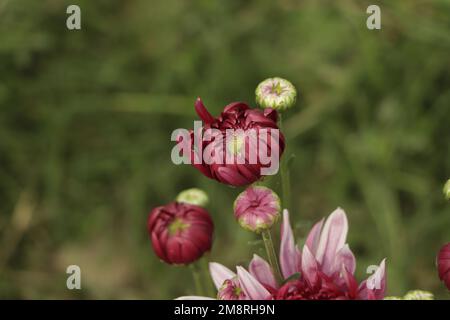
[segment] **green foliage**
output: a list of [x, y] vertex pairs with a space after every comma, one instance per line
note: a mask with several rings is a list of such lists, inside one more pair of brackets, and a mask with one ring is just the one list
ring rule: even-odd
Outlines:
[[[439, 282], [434, 260], [439, 247], [450, 240], [450, 206], [442, 195], [442, 186], [450, 175], [450, 62], [450, 3], [446, 1], [377, 1], [382, 10], [382, 30], [370, 31], [365, 26], [367, 1], [287, 0], [218, 1], [146, 0], [59, 1], [1, 0], [0, 5], [0, 298], [170, 298], [195, 292], [189, 269], [165, 266], [154, 257], [146, 232], [146, 218], [150, 208], [173, 200], [180, 191], [193, 186], [209, 191], [210, 209], [217, 227], [211, 259], [231, 266], [246, 263], [261, 247], [252, 234], [239, 228], [232, 215], [232, 202], [240, 191], [209, 180], [189, 166], [175, 166], [169, 159], [173, 144], [169, 136], [175, 128], [192, 127], [195, 117], [193, 103], [199, 95], [214, 115], [226, 104], [239, 99], [254, 104], [254, 89], [261, 80], [275, 75], [288, 79], [299, 89], [299, 103], [284, 115], [289, 156], [295, 154], [291, 162], [293, 191], [292, 214], [298, 237], [304, 237], [311, 224], [341, 205], [347, 212], [350, 220], [349, 242], [358, 260], [358, 276], [365, 277], [365, 268], [387, 256], [389, 295], [403, 295], [407, 290], [418, 288], [431, 291], [438, 297], [446, 297], [444, 287]], [[65, 268], [72, 263], [81, 266], [83, 291], [71, 292], [65, 288]], [[82, 9], [82, 31], [66, 30], [66, 6], [77, 3]]]

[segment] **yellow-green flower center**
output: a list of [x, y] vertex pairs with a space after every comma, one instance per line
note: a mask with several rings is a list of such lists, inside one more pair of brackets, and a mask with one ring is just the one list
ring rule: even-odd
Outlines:
[[184, 222], [180, 219], [179, 218], [175, 218], [170, 224], [168, 228], [170, 236], [171, 235], [175, 235], [178, 233], [183, 231], [189, 227], [189, 224]]
[[240, 287], [236, 286], [233, 291], [233, 294], [238, 297], [242, 294], [242, 289]]
[[278, 95], [281, 95], [283, 91], [283, 89], [280, 82], [278, 82], [273, 86], [272, 87], [271, 93], [274, 93]]
[[232, 155], [236, 155], [240, 153], [242, 148], [244, 144], [244, 138], [238, 135], [234, 135], [230, 140], [228, 144], [227, 143], [227, 148], [228, 152], [232, 154]]

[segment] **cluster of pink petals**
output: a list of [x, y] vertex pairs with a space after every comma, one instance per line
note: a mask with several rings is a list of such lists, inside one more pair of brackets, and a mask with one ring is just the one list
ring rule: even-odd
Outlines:
[[234, 203], [234, 214], [240, 225], [246, 229], [254, 232], [258, 232], [270, 228], [277, 219], [279, 218], [281, 209], [280, 206], [280, 200], [277, 194], [276, 194], [269, 188], [261, 186], [253, 186], [249, 187], [237, 197]]
[[[281, 233], [280, 264], [282, 275], [285, 280], [283, 284], [277, 283], [271, 267], [264, 259], [255, 255], [250, 263], [248, 270], [238, 265], [236, 274], [221, 264], [215, 263], [210, 263], [210, 272], [215, 285], [219, 292], [218, 298], [254, 300], [281, 299], [308, 300], [351, 299], [371, 300], [384, 298], [386, 283], [385, 260], [383, 260], [375, 272], [366, 280], [358, 284], [354, 276], [356, 265], [355, 258], [346, 241], [348, 226], [346, 214], [342, 209], [338, 208], [324, 221], [323, 219], [312, 228], [301, 251], [296, 247], [289, 219], [288, 211], [284, 209]], [[198, 299], [202, 297], [181, 297], [181, 299]], [[242, 295], [232, 295], [233, 291], [240, 294], [242, 290]], [[226, 295], [221, 294], [223, 290], [228, 290]], [[226, 280], [232, 280], [227, 286]]]

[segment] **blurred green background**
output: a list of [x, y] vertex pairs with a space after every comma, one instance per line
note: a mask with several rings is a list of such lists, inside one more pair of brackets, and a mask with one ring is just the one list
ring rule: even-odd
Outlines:
[[[208, 190], [211, 200], [209, 208], [216, 225], [215, 242], [210, 258], [230, 266], [248, 263], [254, 251], [264, 255], [256, 236], [239, 228], [232, 215], [232, 201], [241, 190], [210, 181], [190, 166], [175, 166], [170, 159], [170, 133], [176, 128], [191, 128], [196, 117], [193, 104], [198, 95], [216, 116], [228, 102], [242, 100], [254, 104], [254, 88], [264, 78], [278, 75], [291, 80], [300, 91], [299, 103], [285, 115], [285, 134], [288, 140], [288, 154], [296, 154], [291, 164], [293, 204], [292, 218], [300, 245], [312, 224], [339, 206], [345, 209], [350, 221], [349, 243], [358, 260], [357, 273], [361, 280], [367, 267], [387, 257], [389, 295], [402, 295], [409, 289], [427, 289], [441, 298], [450, 298], [437, 276], [435, 257], [439, 247], [450, 240], [450, 203], [445, 201], [441, 189], [450, 174], [450, 0], [411, 1], [251, 0], [242, 1], [128, 0], [68, 1], [48, 0], [0, 0], [0, 298], [170, 298], [195, 292], [189, 269], [164, 265], [153, 255], [146, 231], [146, 217], [151, 208], [172, 201], [180, 190], [193, 186]], [[82, 291], [69, 291], [66, 287], [66, 266], [77, 263], [82, 269]], [[82, 31], [71, 31], [66, 29], [66, 6], [78, 3], [82, 12]], [[367, 5], [379, 4], [382, 12], [382, 30], [372, 31], [366, 29]], [[277, 191], [279, 187], [276, 179], [271, 183]]]

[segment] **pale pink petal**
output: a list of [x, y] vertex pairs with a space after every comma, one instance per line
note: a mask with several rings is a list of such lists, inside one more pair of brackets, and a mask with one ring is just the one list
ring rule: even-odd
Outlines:
[[313, 286], [316, 284], [318, 277], [318, 265], [316, 260], [309, 249], [309, 247], [305, 245], [303, 248], [302, 252], [301, 265], [302, 273], [303, 277], [307, 280], [310, 285]]
[[320, 237], [320, 233], [323, 225], [324, 219], [322, 219], [314, 225], [307, 237], [305, 244], [308, 246], [312, 254], [315, 255], [316, 253]]
[[212, 298], [211, 297], [197, 296], [196, 296], [182, 296], [175, 299], [176, 300], [217, 300]]
[[210, 264], [209, 262], [209, 270], [213, 281], [218, 291], [223, 284], [225, 280], [230, 279], [236, 276], [236, 274], [226, 267], [220, 264], [215, 262], [211, 262]]
[[386, 289], [386, 280], [385, 259], [383, 259], [378, 268], [369, 278], [361, 283], [359, 287], [358, 295], [360, 299], [373, 300], [371, 299], [379, 300], [384, 298]]
[[[349, 273], [353, 275], [355, 271], [356, 267], [356, 260], [353, 254], [348, 245], [349, 244], [345, 244], [337, 253], [335, 258], [334, 265], [332, 270], [323, 270], [324, 272], [325, 273], [330, 275], [336, 272], [340, 272], [342, 269], [342, 267], [346, 267], [345, 268]], [[326, 272], [328, 271], [329, 273]]]
[[341, 208], [337, 208], [327, 219], [323, 228], [315, 256], [324, 271], [328, 271], [332, 269], [336, 254], [345, 244], [348, 230], [348, 224], [345, 212]]
[[281, 228], [281, 234], [280, 257], [280, 265], [283, 277], [287, 278], [294, 274], [299, 272], [300, 260], [300, 255], [297, 248], [296, 248], [292, 230], [289, 219], [289, 215], [288, 210], [284, 209], [283, 212], [283, 220]]
[[266, 300], [271, 298], [270, 292], [248, 272], [242, 266], [237, 266], [237, 273], [240, 285], [244, 292], [247, 298], [251, 300]]
[[267, 262], [256, 254], [254, 254], [253, 258], [250, 263], [249, 268], [250, 274], [254, 276], [261, 284], [267, 285], [273, 288], [277, 288], [278, 286], [276, 281], [271, 267], [268, 262]]

